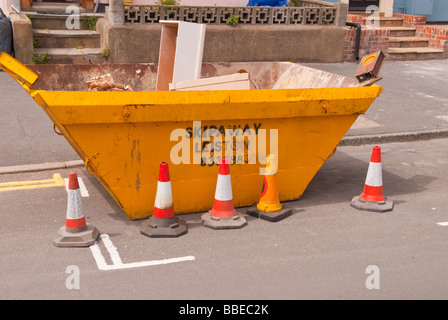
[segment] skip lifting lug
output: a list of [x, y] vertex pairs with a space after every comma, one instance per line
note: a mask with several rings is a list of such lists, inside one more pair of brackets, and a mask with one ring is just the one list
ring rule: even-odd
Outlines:
[[63, 135], [59, 130], [59, 133], [56, 129], [58, 128], [56, 128], [56, 124], [53, 123], [53, 131], [58, 135]]
[[93, 171], [90, 167], [90, 163], [92, 159], [96, 159], [96, 157], [100, 154], [98, 153], [97, 153], [92, 156], [86, 159], [85, 164], [85, 168], [88, 173], [93, 175], [94, 173], [94, 169]]

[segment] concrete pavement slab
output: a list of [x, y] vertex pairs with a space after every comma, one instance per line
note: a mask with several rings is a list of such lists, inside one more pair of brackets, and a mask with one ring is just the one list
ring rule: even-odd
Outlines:
[[[411, 61], [397, 62], [385, 61], [380, 72], [382, 80], [376, 83], [383, 88], [383, 92], [372, 104], [365, 114], [361, 116], [347, 133], [346, 137], [377, 135], [404, 134], [414, 132], [438, 132], [445, 135], [448, 130], [448, 94], [443, 84], [448, 83], [448, 60], [431, 60], [429, 61]], [[335, 63], [333, 64], [306, 64], [307, 66], [353, 78], [358, 63]]]

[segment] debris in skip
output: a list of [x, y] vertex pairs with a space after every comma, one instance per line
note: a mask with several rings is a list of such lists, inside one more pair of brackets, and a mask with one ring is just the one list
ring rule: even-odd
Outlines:
[[89, 89], [89, 91], [133, 91], [133, 90], [129, 85], [125, 85], [121, 83], [115, 83], [111, 75], [109, 74], [105, 74], [107, 75], [103, 75], [95, 77], [94, 77], [86, 82], [87, 85]]

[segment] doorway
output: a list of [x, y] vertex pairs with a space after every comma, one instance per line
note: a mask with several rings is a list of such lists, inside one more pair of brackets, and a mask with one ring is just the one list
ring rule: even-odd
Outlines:
[[349, 0], [349, 11], [365, 11], [368, 6], [373, 5], [379, 7], [379, 1], [381, 0]]

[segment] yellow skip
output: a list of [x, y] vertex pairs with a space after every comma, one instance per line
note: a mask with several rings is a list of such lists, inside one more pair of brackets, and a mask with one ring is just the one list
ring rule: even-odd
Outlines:
[[60, 175], [60, 174], [55, 173], [52, 179], [36, 180], [22, 181], [8, 182], [0, 183], [0, 192], [5, 191], [24, 190], [33, 189], [64, 186], [64, 181]]

